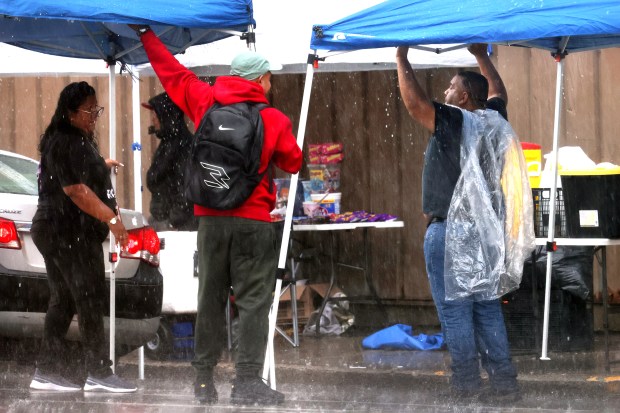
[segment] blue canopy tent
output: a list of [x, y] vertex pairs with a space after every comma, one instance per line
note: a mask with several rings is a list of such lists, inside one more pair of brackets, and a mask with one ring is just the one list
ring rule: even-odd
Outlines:
[[[136, 34], [127, 24], [148, 24], [173, 54], [184, 52], [190, 46], [213, 42], [236, 34], [252, 45], [254, 24], [252, 0], [186, 0], [182, 2], [174, 0], [140, 0], [122, 1], [96, 0], [66, 0], [55, 2], [43, 0], [21, 0], [0, 3], [0, 42], [27, 49], [48, 54], [68, 57], [105, 60], [109, 64], [110, 94], [110, 158], [116, 158], [115, 95], [115, 83], [114, 68], [118, 62], [123, 70], [127, 65], [146, 63], [148, 59]], [[112, 264], [110, 280], [110, 358], [114, 360], [115, 336], [115, 285], [114, 264]], [[111, 234], [110, 251], [116, 246]], [[134, 127], [134, 134], [139, 138], [139, 127]], [[133, 94], [136, 102], [137, 94]]]
[[[568, 53], [620, 46], [620, 3], [616, 0], [600, 0], [596, 2], [586, 2], [575, 0], [520, 0], [514, 1], [478, 0], [465, 3], [459, 0], [387, 0], [379, 4], [329, 24], [318, 24], [313, 27], [310, 45], [312, 52], [309, 56], [298, 136], [298, 140], [303, 144], [313, 71], [313, 64], [330, 56], [330, 52], [400, 46], [404, 45], [437, 53], [445, 52], [474, 43], [486, 43], [538, 48], [550, 51], [557, 62], [557, 76], [553, 144], [553, 151], [557, 160], [558, 140], [561, 111], [562, 82], [564, 59]], [[552, 247], [548, 247], [542, 350], [541, 359], [548, 359], [547, 350], [552, 254]], [[554, 243], [556, 183], [554, 178], [552, 190], [548, 245]], [[283, 243], [288, 241], [290, 224], [288, 209]], [[291, 181], [290, 199], [294, 199], [297, 175]], [[557, 161], [553, 170], [557, 177]], [[289, 201], [289, 210], [293, 204]]]

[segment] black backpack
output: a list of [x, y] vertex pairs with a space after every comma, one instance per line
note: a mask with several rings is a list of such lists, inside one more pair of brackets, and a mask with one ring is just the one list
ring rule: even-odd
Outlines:
[[185, 195], [187, 199], [196, 204], [210, 208], [224, 210], [237, 208], [248, 198], [262, 179], [265, 172], [258, 174], [264, 139], [263, 123], [259, 112], [269, 105], [249, 102], [242, 102], [231, 105], [221, 105], [217, 102], [205, 113], [196, 132], [185, 177]]

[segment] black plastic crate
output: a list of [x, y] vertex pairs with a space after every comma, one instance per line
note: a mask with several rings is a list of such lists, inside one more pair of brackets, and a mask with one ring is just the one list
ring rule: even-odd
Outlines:
[[[532, 195], [534, 207], [534, 224], [535, 236], [544, 238], [548, 236], [550, 208], [551, 189], [547, 188], [532, 188]], [[568, 237], [567, 224], [563, 193], [561, 188], [557, 188], [555, 215], [555, 237]]]
[[[548, 350], [558, 352], [591, 350], [593, 343], [593, 317], [591, 303], [580, 299], [563, 290], [551, 290], [548, 335]], [[512, 350], [526, 350], [537, 351], [541, 350], [543, 321], [544, 299], [544, 291], [537, 291], [537, 298], [534, 302], [532, 290], [522, 289], [502, 297], [502, 305], [509, 342]]]

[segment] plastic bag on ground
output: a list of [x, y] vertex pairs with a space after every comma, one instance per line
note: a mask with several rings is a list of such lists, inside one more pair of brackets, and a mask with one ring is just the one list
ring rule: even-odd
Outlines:
[[[321, 334], [332, 335], [340, 335], [353, 325], [355, 317], [349, 310], [348, 301], [328, 301], [325, 306], [320, 318], [319, 331]], [[314, 335], [316, 332], [316, 322], [320, 308], [312, 312], [306, 325], [303, 331], [303, 335]], [[336, 293], [333, 297], [347, 297], [342, 293]]]

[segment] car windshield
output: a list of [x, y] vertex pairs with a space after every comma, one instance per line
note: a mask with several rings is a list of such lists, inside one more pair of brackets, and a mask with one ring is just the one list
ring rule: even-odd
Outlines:
[[31, 160], [0, 154], [0, 192], [5, 193], [27, 195], [38, 195], [37, 178], [38, 163]]

